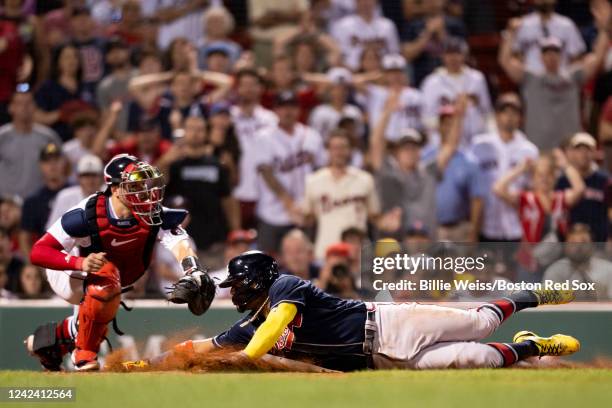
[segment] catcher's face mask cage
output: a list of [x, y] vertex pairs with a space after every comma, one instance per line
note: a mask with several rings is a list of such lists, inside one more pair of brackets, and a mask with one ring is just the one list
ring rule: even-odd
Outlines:
[[137, 162], [126, 167], [122, 175], [122, 180], [119, 184], [119, 194], [121, 199], [130, 209], [130, 210], [147, 224], [153, 226], [162, 224], [161, 215], [162, 208], [161, 203], [163, 199], [165, 186], [161, 172], [156, 167], [144, 162]]

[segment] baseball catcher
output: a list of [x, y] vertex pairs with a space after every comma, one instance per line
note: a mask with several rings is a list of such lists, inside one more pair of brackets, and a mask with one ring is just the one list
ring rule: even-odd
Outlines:
[[124, 362], [124, 366], [127, 370], [158, 364], [175, 352], [206, 353], [218, 348], [241, 348], [236, 357], [256, 360], [269, 353], [295, 360], [305, 359], [327, 369], [346, 371], [370, 368], [374, 369], [391, 368], [419, 369], [505, 367], [533, 356], [560, 356], [572, 354], [579, 350], [580, 344], [574, 337], [558, 334], [548, 337], [541, 337], [529, 331], [518, 332], [511, 343], [479, 343], [512, 315], [526, 308], [547, 304], [569, 303], [573, 298], [572, 292], [551, 290], [517, 292], [508, 297], [490, 302], [469, 310], [413, 303], [369, 303], [353, 300], [343, 300], [327, 294], [306, 281], [291, 275], [279, 275], [276, 260], [261, 252], [251, 250], [231, 260], [228, 266], [228, 277], [218, 286], [231, 288], [232, 300], [239, 312], [249, 311], [248, 315], [241, 319], [226, 331], [210, 339], [181, 343], [172, 350], [151, 361]]
[[157, 168], [132, 156], [124, 154], [113, 157], [104, 169], [106, 190], [92, 195], [64, 214], [32, 248], [31, 263], [45, 268], [50, 285], [55, 293], [70, 303], [76, 305], [75, 314], [58, 323], [53, 322], [40, 326], [25, 341], [28, 351], [39, 359], [45, 370], [60, 371], [64, 354], [70, 352], [76, 371], [99, 370], [97, 355], [100, 345], [106, 334], [108, 323], [114, 320], [120, 304], [121, 293], [143, 275], [149, 265], [154, 244], [159, 242], [173, 253], [186, 273], [171, 289], [169, 300], [175, 303], [186, 303], [192, 312], [199, 315], [207, 310], [215, 294], [215, 284], [200, 264], [189, 242], [187, 233], [180, 225], [188, 213], [182, 210], [171, 210], [161, 206], [165, 185], [162, 176]]

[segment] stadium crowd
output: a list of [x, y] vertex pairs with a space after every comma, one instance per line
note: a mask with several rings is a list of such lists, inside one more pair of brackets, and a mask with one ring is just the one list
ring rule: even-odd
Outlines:
[[[360, 248], [367, 242], [392, 236], [408, 248], [423, 248], [437, 241], [531, 243], [515, 267], [500, 272], [505, 278], [538, 281], [544, 276], [563, 277], [578, 273], [580, 279], [599, 281], [612, 298], [612, 263], [594, 256], [589, 244], [609, 241], [612, 155], [612, 11], [608, 0], [384, 0], [96, 0], [1, 0], [0, 19], [0, 298], [48, 298], [44, 272], [28, 262], [30, 247], [64, 212], [103, 186], [103, 164], [115, 154], [130, 153], [159, 167], [166, 177], [165, 206], [191, 211], [185, 225], [202, 262], [221, 279], [226, 260], [252, 247], [278, 255], [284, 272], [315, 280], [320, 287], [346, 297], [359, 297]], [[162, 297], [164, 286], [180, 277], [181, 269], [166, 250], [157, 248], [149, 275], [128, 297]], [[567, 242], [586, 244], [572, 247], [541, 264], [537, 244]]]

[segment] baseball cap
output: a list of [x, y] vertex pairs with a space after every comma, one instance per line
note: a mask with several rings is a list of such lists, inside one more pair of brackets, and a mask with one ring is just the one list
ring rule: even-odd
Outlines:
[[89, 154], [84, 156], [78, 161], [77, 166], [77, 173], [80, 177], [80, 175], [101, 175], [103, 172], [103, 164], [100, 158], [91, 154]]
[[539, 40], [539, 44], [540, 48], [542, 51], [549, 50], [554, 50], [559, 51], [563, 48], [563, 44], [561, 40], [555, 37], [550, 36], [548, 37], [544, 37]]
[[331, 244], [327, 247], [325, 257], [327, 258], [331, 256], [349, 257], [351, 252], [351, 248], [350, 244], [343, 242], [339, 242]]
[[230, 232], [227, 237], [227, 244], [231, 245], [238, 243], [246, 243], [251, 244], [256, 240], [257, 236], [257, 232], [253, 228], [248, 230], [235, 230]]
[[277, 106], [288, 105], [298, 105], [298, 99], [297, 94], [293, 91], [283, 91], [278, 94], [276, 98], [276, 102], [275, 105]]
[[469, 48], [467, 42], [463, 39], [459, 37], [449, 37], [444, 40], [442, 48], [444, 53], [457, 53], [468, 54]]
[[408, 128], [401, 131], [400, 136], [395, 143], [397, 147], [403, 146], [407, 144], [414, 144], [420, 146], [424, 145], [426, 141], [425, 137], [422, 133], [415, 129], [411, 128]]
[[205, 57], [207, 57], [213, 54], [222, 54], [228, 57], [231, 55], [231, 51], [229, 47], [225, 43], [221, 42], [214, 42], [207, 47], [206, 48], [205, 53]]
[[41, 161], [46, 161], [53, 158], [57, 158], [62, 156], [62, 152], [61, 147], [57, 144], [53, 143], [49, 143], [43, 147], [40, 152], [39, 159]]
[[512, 108], [518, 111], [522, 111], [522, 103], [519, 97], [516, 94], [508, 93], [500, 96], [497, 100], [495, 104], [495, 111], [502, 111], [508, 108]]
[[578, 132], [573, 135], [570, 140], [569, 145], [572, 147], [576, 147], [584, 145], [592, 149], [596, 149], [597, 145], [595, 138], [591, 135], [585, 132]]
[[382, 62], [382, 66], [384, 70], [405, 70], [407, 66], [407, 63], [405, 58], [399, 54], [388, 54], [383, 57]]
[[347, 69], [343, 67], [335, 67], [327, 70], [327, 79], [333, 84], [339, 84], [350, 85], [352, 82], [352, 76], [351, 72]]

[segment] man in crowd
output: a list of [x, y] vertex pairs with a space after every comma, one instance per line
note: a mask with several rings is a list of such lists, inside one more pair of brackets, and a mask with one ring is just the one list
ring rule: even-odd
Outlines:
[[314, 261], [314, 256], [313, 245], [311, 241], [302, 230], [296, 228], [289, 231], [283, 238], [281, 244], [280, 259], [283, 267], [282, 272], [286, 274], [294, 275], [307, 280], [314, 280], [318, 278], [319, 274], [319, 268]]
[[58, 193], [67, 186], [67, 162], [63, 154], [59, 145], [51, 143], [47, 145], [40, 151], [39, 160], [39, 165], [42, 176], [43, 186], [32, 195], [29, 196], [24, 202], [22, 213], [21, 231], [19, 236], [20, 248], [25, 257], [29, 257], [30, 251], [33, 243], [45, 233], [48, 218], [51, 212], [51, 208]]
[[[595, 139], [588, 133], [580, 132], [573, 135], [568, 144], [566, 154], [569, 163], [578, 170], [584, 181], [586, 188], [582, 199], [570, 209], [570, 224], [581, 223], [589, 227], [592, 239], [596, 242], [606, 242], [608, 237], [608, 212], [612, 198], [610, 194], [610, 176], [606, 171], [599, 169], [595, 161], [595, 157], [597, 145]], [[564, 190], [570, 187], [570, 183], [564, 173], [557, 182], [555, 189]]]
[[603, 6], [592, 9], [595, 24], [598, 30], [598, 35], [593, 46], [593, 51], [581, 60], [564, 69], [562, 62], [563, 51], [568, 45], [559, 38], [551, 36], [541, 37], [538, 42], [543, 70], [534, 71], [524, 62], [512, 55], [511, 45], [516, 37], [518, 28], [516, 21], [511, 20], [505, 33], [499, 52], [499, 63], [511, 79], [520, 86], [526, 105], [525, 130], [528, 137], [542, 151], [550, 150], [560, 146], [562, 141], [582, 128], [580, 117], [580, 90], [584, 83], [590, 80], [599, 69], [609, 47], [608, 28], [612, 11], [609, 3], [605, 1]]
[[257, 185], [257, 171], [255, 167], [255, 162], [257, 153], [253, 145], [256, 133], [265, 128], [274, 127], [279, 120], [275, 113], [262, 107], [259, 102], [263, 92], [263, 80], [256, 70], [244, 69], [237, 72], [236, 77], [236, 90], [237, 102], [230, 109], [231, 119], [240, 145], [241, 155], [239, 165], [239, 182], [232, 195], [239, 201], [241, 212], [242, 227], [247, 228], [252, 228], [256, 226], [255, 213], [255, 207], [258, 196]]
[[294, 225], [302, 223], [300, 204], [304, 195], [306, 177], [323, 164], [322, 159], [324, 152], [322, 138], [316, 131], [298, 122], [299, 108], [297, 97], [295, 93], [288, 91], [278, 94], [275, 111], [279, 119], [278, 125], [259, 133], [256, 140], [257, 152], [256, 164], [260, 177], [260, 194], [256, 211], [259, 222], [258, 248], [271, 254], [278, 250], [282, 238]]
[[38, 162], [41, 149], [51, 143], [61, 144], [60, 140], [53, 130], [44, 126], [35, 124], [33, 120], [35, 107], [32, 94], [25, 83], [19, 86], [17, 90], [13, 95], [8, 109], [12, 119], [11, 123], [6, 124], [0, 128], [0, 193], [5, 194], [15, 194], [23, 198], [28, 197], [44, 185]]
[[[538, 157], [538, 148], [531, 142], [527, 138], [520, 128], [522, 112], [522, 106], [519, 96], [513, 93], [507, 93], [499, 96], [495, 106], [496, 130], [487, 134], [475, 136], [471, 150], [481, 173], [483, 188], [486, 193], [484, 200], [484, 208], [482, 225], [480, 229], [480, 241], [519, 241], [522, 235], [521, 225], [516, 210], [499, 199], [491, 190], [493, 183], [512, 168], [528, 159], [534, 159]], [[525, 186], [526, 179], [517, 179], [511, 189], [518, 189]]]
[[229, 231], [239, 229], [240, 223], [239, 209], [235, 200], [230, 194], [230, 185], [228, 171], [213, 154], [212, 147], [206, 141], [206, 123], [202, 117], [192, 116], [185, 119], [184, 137], [181, 156], [170, 166], [169, 175], [169, 182], [165, 190], [168, 196], [179, 195], [184, 197], [190, 204], [191, 221], [187, 229], [198, 249], [198, 255], [203, 264], [213, 270], [221, 267], [223, 262], [223, 244]]

